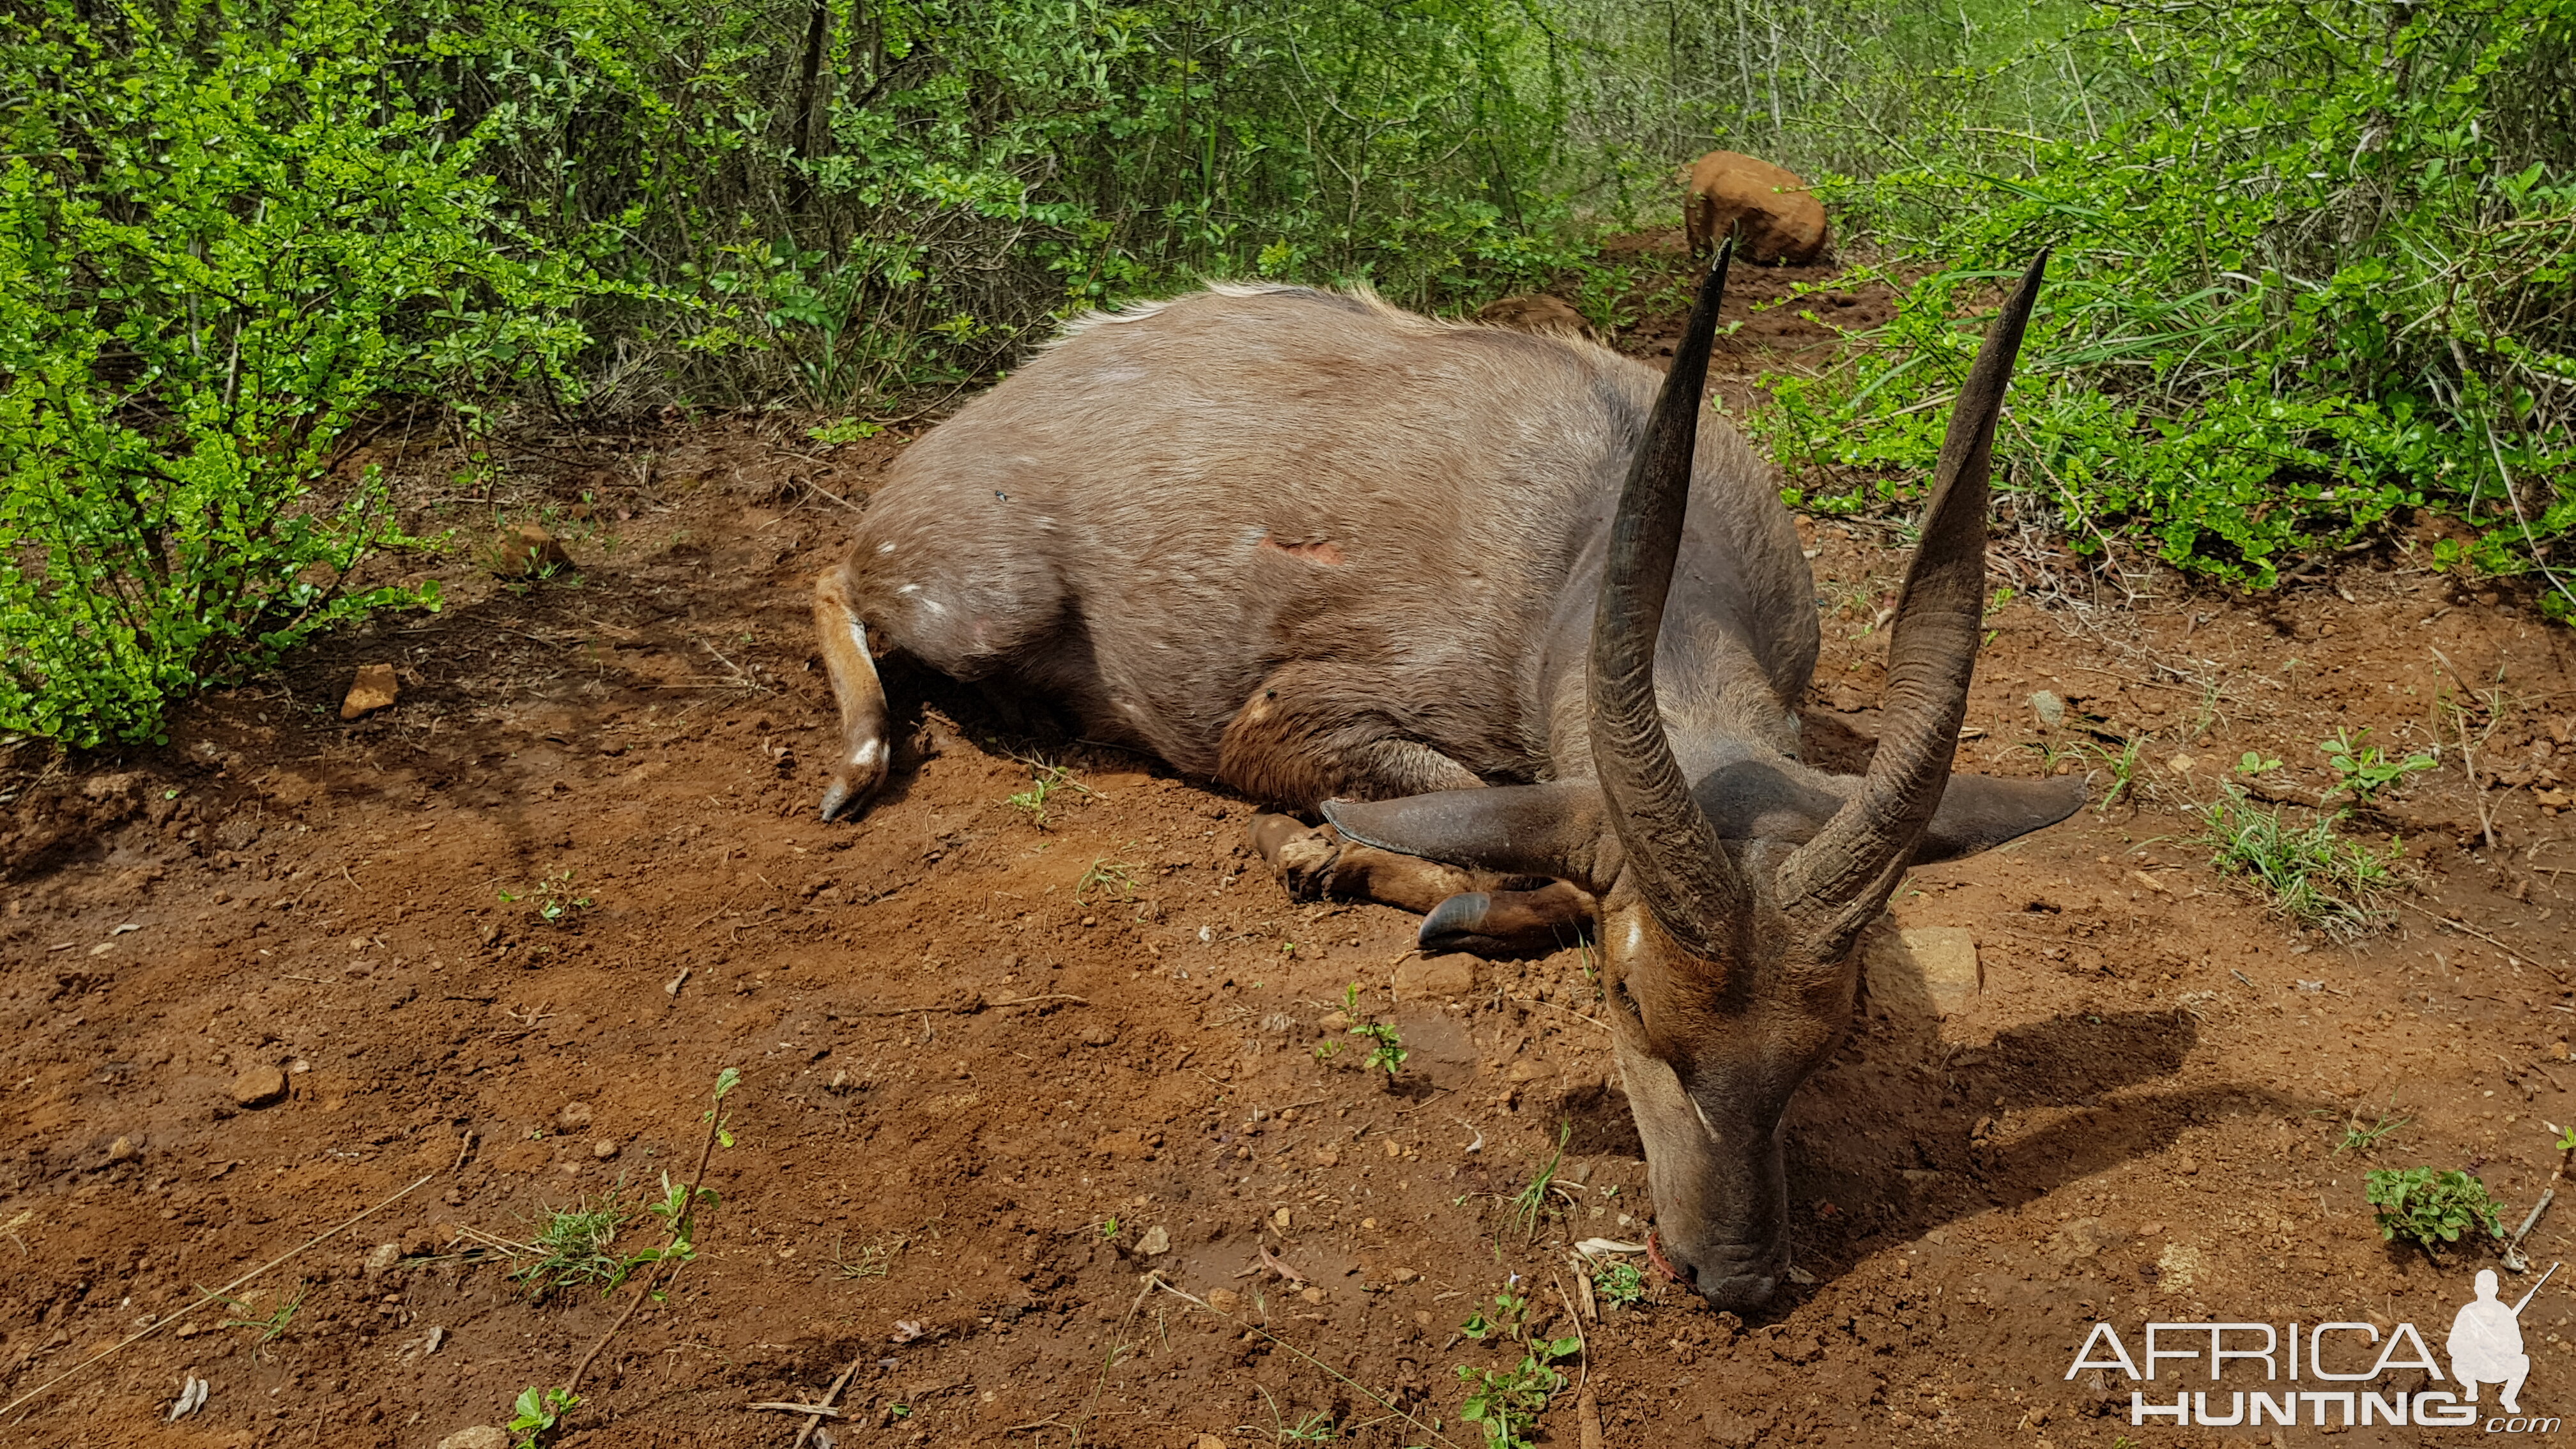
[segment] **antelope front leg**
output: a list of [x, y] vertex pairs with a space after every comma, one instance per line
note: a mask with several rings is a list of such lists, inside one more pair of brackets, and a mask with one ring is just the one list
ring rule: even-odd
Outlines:
[[846, 567], [836, 566], [818, 577], [814, 605], [821, 650], [837, 701], [842, 722], [842, 746], [819, 807], [826, 822], [843, 813], [861, 813], [886, 781], [891, 762], [887, 703], [873, 660], [866, 628], [848, 599]]

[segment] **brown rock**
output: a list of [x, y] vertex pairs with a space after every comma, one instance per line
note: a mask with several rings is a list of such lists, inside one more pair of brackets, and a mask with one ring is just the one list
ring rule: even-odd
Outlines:
[[236, 1104], [244, 1108], [262, 1108], [284, 1100], [287, 1094], [286, 1076], [277, 1066], [265, 1065], [244, 1071], [233, 1084], [232, 1097]]
[[1562, 335], [1597, 341], [1597, 334], [1580, 312], [1568, 303], [1556, 297], [1544, 295], [1523, 295], [1503, 298], [1488, 304], [1477, 312], [1476, 320], [1486, 325], [1534, 333]]
[[592, 1111], [586, 1103], [572, 1102], [560, 1107], [556, 1119], [557, 1130], [569, 1134], [589, 1125], [593, 1119]]
[[592, 1154], [596, 1159], [604, 1161], [616, 1158], [621, 1150], [620, 1144], [613, 1140], [601, 1139], [594, 1142], [592, 1146]]
[[437, 1449], [509, 1449], [511, 1439], [502, 1429], [489, 1426], [475, 1426], [459, 1430], [438, 1441]]
[[114, 1140], [109, 1149], [108, 1160], [113, 1163], [124, 1162], [139, 1159], [142, 1154], [142, 1144], [130, 1136], [121, 1135]]
[[1733, 151], [1713, 151], [1700, 158], [1689, 171], [1684, 228], [1694, 254], [1711, 251], [1740, 224], [1737, 256], [1746, 260], [1768, 264], [1806, 265], [1817, 260], [1831, 238], [1825, 211], [1803, 178], [1779, 166]]
[[1466, 956], [1455, 954], [1410, 960], [1396, 967], [1392, 979], [1392, 990], [1397, 1000], [1423, 1000], [1459, 997], [1471, 993], [1475, 986], [1473, 960]]
[[340, 719], [354, 720], [376, 711], [391, 707], [397, 701], [399, 689], [392, 664], [369, 664], [358, 669], [340, 711]]
[[367, 1254], [362, 1264], [362, 1270], [370, 1278], [379, 1278], [394, 1271], [398, 1266], [403, 1255], [402, 1246], [399, 1242], [388, 1241], [377, 1245]]
[[1230, 1316], [1239, 1313], [1243, 1305], [1242, 1297], [1233, 1290], [1225, 1288], [1214, 1288], [1205, 1295], [1208, 1305], [1219, 1312]]
[[1897, 1014], [1948, 1016], [1965, 1007], [1982, 988], [1982, 966], [1972, 932], [1960, 927], [1910, 927], [1892, 931], [1883, 924], [1863, 937], [1862, 956], [1871, 1001]]
[[501, 535], [495, 543], [491, 564], [493, 573], [505, 578], [537, 577], [574, 570], [575, 564], [560, 542], [538, 524], [523, 523]]

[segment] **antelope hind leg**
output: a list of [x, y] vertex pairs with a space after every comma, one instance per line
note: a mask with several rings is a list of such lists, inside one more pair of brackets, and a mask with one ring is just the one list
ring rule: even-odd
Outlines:
[[872, 656], [866, 626], [848, 600], [846, 566], [834, 566], [817, 579], [814, 606], [821, 650], [838, 704], [842, 728], [842, 745], [820, 805], [823, 820], [862, 812], [885, 783], [891, 763], [887, 703]]

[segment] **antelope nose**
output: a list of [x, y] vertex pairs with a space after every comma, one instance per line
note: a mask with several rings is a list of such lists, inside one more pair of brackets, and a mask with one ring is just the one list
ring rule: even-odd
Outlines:
[[1786, 1271], [1785, 1248], [1766, 1245], [1711, 1244], [1686, 1258], [1679, 1254], [1671, 1254], [1673, 1275], [1720, 1310], [1744, 1312], [1760, 1308], [1772, 1300]]

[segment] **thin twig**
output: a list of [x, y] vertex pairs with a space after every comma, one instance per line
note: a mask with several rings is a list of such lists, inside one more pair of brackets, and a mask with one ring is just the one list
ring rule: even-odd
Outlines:
[[943, 1013], [972, 1015], [984, 1010], [1022, 1006], [1054, 1001], [1066, 1001], [1088, 1006], [1088, 1000], [1068, 993], [1050, 993], [1035, 996], [987, 1001], [976, 995], [953, 1005], [910, 1005], [899, 1007], [874, 1009], [851, 1014], [872, 1017], [898, 1017], [916, 1014]]
[[1147, 1291], [1157, 1288], [1181, 1298], [1226, 1321], [1258, 1335], [1278, 1347], [1290, 1352], [1442, 1444], [1455, 1447], [1455, 1443], [1437, 1430], [1322, 1360], [1272, 1333], [1262, 1326], [1220, 1311], [1207, 1302], [1164, 1280], [1158, 1270], [1148, 1275]]
[[2550, 965], [2533, 952], [2514, 946], [2458, 920], [2440, 915], [2399, 896], [2397, 903], [2441, 925], [2454, 929], [2482, 940], [2506, 952], [2512, 959], [2529, 961], [2563, 982], [2566, 978], [2565, 973]]
[[813, 1414], [800, 1430], [792, 1449], [803, 1449], [813, 1432], [820, 1426], [823, 1414], [839, 1412], [830, 1408], [840, 1393], [872, 1351], [872, 1347], [863, 1336], [857, 1354], [816, 1404], [803, 1411]]
[[432, 1180], [438, 1173], [424, 1175], [400, 1191], [218, 1289], [207, 1291], [196, 1301], [138, 1331], [0, 1408], [0, 1416], [10, 1413], [99, 1362], [180, 1321], [207, 1303], [226, 1297], [263, 1274], [348, 1229]]
[[631, 1298], [627, 1308], [575, 1366], [564, 1387], [564, 1395], [570, 1399], [589, 1368], [645, 1302], [652, 1298], [654, 1290], [672, 1260], [667, 1251], [694, 1213], [696, 1196], [701, 1188], [719, 1132], [723, 1114], [720, 1096], [712, 1103], [696, 1169], [682, 1187], [689, 1196], [670, 1226], [671, 1242], [666, 1242], [664, 1255], [657, 1258], [638, 1292]]

